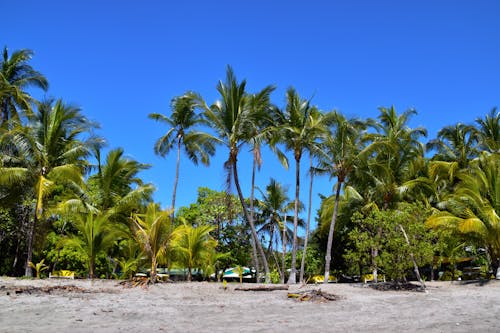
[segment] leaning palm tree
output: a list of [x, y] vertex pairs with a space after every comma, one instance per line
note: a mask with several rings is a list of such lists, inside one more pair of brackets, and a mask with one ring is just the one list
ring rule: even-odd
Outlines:
[[214, 255], [214, 250], [218, 243], [210, 236], [210, 232], [214, 230], [214, 226], [202, 225], [194, 227], [185, 223], [174, 229], [172, 245], [176, 260], [179, 263], [188, 269], [188, 281], [192, 281], [192, 270], [197, 267], [207, 266], [205, 265], [213, 258], [209, 258]]
[[324, 283], [328, 283], [331, 259], [331, 253], [333, 242], [333, 237], [338, 211], [339, 202], [343, 184], [345, 183], [355, 167], [361, 147], [360, 142], [362, 132], [366, 126], [364, 123], [357, 119], [348, 119], [339, 112], [334, 111], [329, 116], [331, 131], [324, 141], [318, 153], [319, 157], [319, 165], [315, 172], [322, 174], [328, 174], [331, 178], [335, 177], [336, 179], [334, 208], [330, 223], [325, 260]]
[[151, 261], [151, 269], [150, 278], [152, 283], [156, 283], [156, 276], [158, 261], [166, 259], [168, 249], [172, 236], [170, 225], [170, 211], [167, 210], [163, 211], [159, 209], [158, 205], [154, 203], [151, 203], [147, 206], [145, 214], [133, 214], [132, 218], [135, 228], [135, 238], [138, 243]]
[[298, 236], [298, 222], [300, 186], [300, 164], [304, 151], [307, 151], [313, 144], [319, 138], [326, 133], [326, 128], [324, 123], [320, 121], [315, 121], [318, 117], [319, 110], [310, 105], [309, 101], [302, 99], [298, 94], [295, 89], [289, 88], [286, 94], [287, 103], [285, 109], [278, 116], [278, 123], [281, 129], [281, 139], [287, 149], [293, 152], [296, 166], [295, 200], [294, 215], [294, 232], [292, 244], [292, 252], [291, 271], [289, 276], [288, 283], [296, 283], [296, 259]]
[[17, 126], [2, 136], [2, 143], [8, 142], [14, 149], [8, 150], [13, 156], [3, 156], [4, 160], [9, 161], [0, 168], [0, 184], [9, 185], [20, 183], [25, 184], [32, 189], [32, 194], [35, 205], [33, 220], [28, 229], [27, 238], [27, 249], [26, 276], [32, 276], [32, 271], [28, 264], [32, 260], [33, 244], [33, 239], [37, 224], [44, 210], [44, 204], [57, 184], [65, 184], [70, 189], [81, 186], [83, 182], [82, 174], [87, 164], [85, 158], [89, 153], [84, 141], [80, 140], [81, 135], [90, 130], [93, 125], [82, 115], [79, 108], [69, 106], [59, 100], [54, 105], [50, 102], [39, 105], [38, 112], [29, 118], [27, 126]]
[[8, 48], [5, 46], [0, 61], [0, 125], [4, 125], [11, 117], [18, 118], [17, 108], [20, 107], [24, 110], [30, 112], [33, 99], [25, 89], [36, 87], [46, 91], [48, 87], [48, 82], [46, 78], [32, 67], [29, 63], [33, 55], [33, 51], [26, 49], [15, 51], [9, 56]]
[[[229, 152], [228, 158], [224, 165], [227, 172], [227, 183], [228, 189], [233, 182], [236, 187], [245, 218], [250, 226], [254, 243], [261, 258], [263, 263], [266, 277], [266, 281], [269, 281], [269, 267], [261, 244], [258, 237], [252, 216], [249, 212], [247, 204], [242, 192], [239, 180], [237, 164], [239, 152], [243, 145], [249, 142], [253, 135], [256, 121], [254, 113], [249, 112], [248, 103], [248, 95], [245, 90], [246, 86], [246, 81], [238, 82], [233, 72], [232, 68], [228, 66], [226, 76], [226, 82], [220, 81], [216, 88], [222, 98], [209, 107], [204, 103], [202, 103], [210, 126], [217, 132], [218, 137], [217, 141], [228, 148]], [[269, 86], [263, 89], [266, 90], [272, 89]]]
[[154, 148], [155, 153], [164, 157], [175, 147], [177, 151], [177, 155], [175, 177], [172, 196], [172, 203], [171, 207], [172, 213], [172, 219], [174, 218], [177, 184], [178, 186], [180, 164], [181, 150], [183, 147], [186, 154], [192, 162], [196, 165], [200, 162], [207, 166], [209, 165], [210, 158], [215, 152], [214, 139], [210, 134], [192, 129], [206, 122], [201, 115], [196, 113], [197, 102], [201, 98], [192, 92], [187, 92], [186, 94], [173, 98], [171, 105], [172, 113], [171, 117], [166, 116], [158, 113], [153, 113], [149, 115], [150, 119], [164, 123], [169, 127], [167, 132], [156, 141]]

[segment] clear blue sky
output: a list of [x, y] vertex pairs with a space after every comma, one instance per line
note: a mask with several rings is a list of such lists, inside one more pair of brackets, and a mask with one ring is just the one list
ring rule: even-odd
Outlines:
[[[123, 147], [128, 155], [142, 162], [153, 165], [142, 177], [157, 186], [155, 197], [164, 207], [170, 203], [175, 165], [175, 153], [162, 160], [153, 154], [153, 143], [166, 129], [146, 117], [151, 112], [169, 113], [170, 98], [189, 90], [198, 91], [210, 104], [217, 98], [215, 84], [224, 77], [227, 63], [234, 67], [238, 79], [247, 78], [250, 93], [270, 84], [278, 86], [272, 101], [283, 107], [285, 90], [291, 86], [323, 110], [337, 109], [349, 116], [375, 117], [379, 106], [394, 105], [400, 112], [413, 106], [419, 112], [410, 125], [427, 127], [431, 139], [441, 127], [458, 122], [472, 122], [500, 104], [500, 0], [344, 1], [200, 1], [96, 1], [53, 1], [49, 0], [7, 1], [0, 1], [0, 44], [12, 50], [28, 47], [36, 52], [32, 64], [50, 80], [49, 96], [58, 97], [82, 107], [87, 116], [101, 124], [100, 134], [107, 139], [109, 148]], [[177, 205], [187, 205], [195, 200], [197, 188], [201, 185], [222, 191], [224, 179], [222, 164], [228, 152], [221, 148], [209, 168], [195, 167], [185, 158], [182, 163]], [[263, 188], [271, 176], [290, 186], [289, 195], [293, 197], [294, 170], [284, 171], [273, 156], [266, 154], [257, 182]], [[245, 195], [249, 195], [251, 156], [242, 151], [240, 169]], [[333, 184], [326, 178], [319, 178], [315, 193], [330, 194]], [[301, 199], [307, 201], [307, 180], [304, 175]], [[319, 200], [315, 198], [314, 209], [318, 208]]]

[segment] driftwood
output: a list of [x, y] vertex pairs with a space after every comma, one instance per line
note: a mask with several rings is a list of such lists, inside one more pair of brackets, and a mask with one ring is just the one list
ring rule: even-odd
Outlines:
[[244, 291], [267, 291], [284, 290], [288, 290], [288, 286], [286, 285], [257, 285], [259, 286], [245, 287], [236, 287], [235, 290]]
[[69, 292], [82, 293], [89, 292], [88, 290], [72, 285], [58, 285], [56, 286], [45, 286], [43, 287], [25, 286], [7, 287], [1, 285], [0, 290], [5, 291], [8, 296], [12, 293], [17, 294], [37, 294], [44, 293], [48, 294], [57, 293], [65, 293]]
[[311, 301], [318, 302], [335, 301], [339, 299], [339, 297], [335, 295], [324, 292], [322, 292], [320, 288], [316, 290], [309, 290], [300, 292], [292, 293], [288, 293], [288, 298], [292, 298], [297, 300], [300, 301]]
[[123, 286], [125, 288], [131, 288], [138, 287], [147, 288], [151, 283], [150, 279], [147, 277], [133, 277], [133, 278], [119, 282], [119, 285]]

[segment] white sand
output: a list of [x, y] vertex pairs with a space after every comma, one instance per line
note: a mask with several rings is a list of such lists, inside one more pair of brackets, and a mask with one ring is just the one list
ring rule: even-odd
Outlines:
[[[90, 280], [21, 280], [10, 278], [0, 278], [0, 332], [233, 332], [418, 332], [500, 332], [500, 281], [491, 281], [485, 285], [438, 282], [428, 283], [428, 293], [412, 292], [376, 291], [359, 284], [346, 284], [312, 285], [302, 288], [298, 285], [290, 287], [290, 291], [318, 288], [342, 297], [339, 301], [324, 303], [300, 302], [287, 298], [287, 291], [257, 292], [236, 291], [237, 284], [228, 284], [228, 289], [223, 291], [221, 283], [189, 283], [159, 284], [146, 288], [124, 288], [116, 281]], [[50, 286], [55, 285], [74, 285], [85, 289], [90, 292], [21, 293], [17, 295], [13, 290], [21, 286]]]

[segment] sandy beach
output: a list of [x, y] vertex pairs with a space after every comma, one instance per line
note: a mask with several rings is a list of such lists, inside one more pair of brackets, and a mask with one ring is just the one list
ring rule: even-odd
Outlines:
[[[500, 332], [500, 281], [491, 281], [483, 285], [478, 283], [442, 282], [429, 282], [427, 292], [393, 291], [380, 291], [371, 289], [362, 284], [342, 284], [290, 286], [289, 290], [265, 291], [238, 291], [239, 284], [228, 284], [225, 291], [219, 283], [165, 283], [147, 287], [125, 288], [115, 280], [25, 280], [0, 277], [0, 332], [220, 332], [355, 332], [366, 331], [389, 332]], [[339, 300], [330, 302], [300, 302], [287, 297], [288, 292], [318, 289], [339, 296]], [[51, 287], [55, 286], [66, 287], [47, 292], [21, 290], [30, 287]]]

